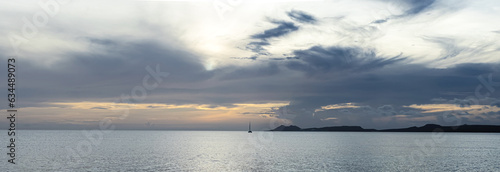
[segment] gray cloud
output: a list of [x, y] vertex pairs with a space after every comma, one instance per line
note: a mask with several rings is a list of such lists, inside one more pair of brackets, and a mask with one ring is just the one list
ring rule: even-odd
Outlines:
[[53, 101], [57, 101], [61, 99], [87, 100], [92, 99], [97, 100], [101, 98], [119, 97], [122, 94], [130, 94], [132, 88], [142, 85], [142, 78], [149, 73], [145, 70], [148, 65], [154, 69], [159, 64], [161, 71], [171, 73], [165, 82], [176, 83], [185, 83], [198, 82], [210, 78], [212, 74], [206, 71], [204, 67], [196, 56], [185, 51], [172, 49], [153, 42], [123, 43], [109, 43], [114, 41], [101, 40], [102, 45], [106, 52], [75, 53], [67, 54], [65, 58], [58, 61], [48, 67], [38, 65], [35, 62], [25, 61], [21, 58], [17, 60], [23, 65], [18, 73], [20, 77], [19, 82], [24, 84], [19, 84], [18, 95], [22, 97], [24, 106], [34, 106], [36, 102]]
[[[359, 125], [376, 128], [396, 126], [407, 126], [411, 123], [378, 123], [372, 118], [383, 116], [393, 116], [397, 114], [416, 116], [423, 115], [402, 106], [414, 104], [425, 104], [443, 102], [450, 102], [458, 104], [470, 104], [463, 98], [474, 95], [474, 90], [481, 82], [477, 80], [478, 75], [492, 73], [494, 81], [500, 81], [500, 64], [462, 64], [444, 69], [434, 69], [420, 65], [403, 63], [405, 57], [387, 57], [379, 56], [371, 50], [367, 50], [357, 47], [327, 47], [317, 46], [304, 50], [298, 50], [293, 53], [293, 58], [276, 61], [257, 61], [253, 64], [241, 66], [228, 66], [209, 71], [205, 70], [198, 57], [182, 51], [174, 51], [151, 42], [112, 45], [114, 48], [105, 53], [87, 54], [71, 54], [65, 59], [54, 64], [51, 68], [42, 67], [30, 62], [24, 62], [20, 75], [19, 95], [23, 98], [23, 107], [32, 106], [40, 106], [38, 102], [71, 101], [113, 100], [123, 94], [129, 94], [134, 86], [142, 84], [142, 77], [147, 74], [144, 68], [148, 65], [160, 64], [162, 71], [172, 73], [160, 87], [152, 91], [151, 96], [143, 102], [180, 104], [191, 103], [210, 104], [214, 106], [226, 106], [235, 103], [271, 101], [292, 101], [286, 109], [294, 118], [286, 117], [300, 127], [308, 127], [332, 125]], [[363, 106], [362, 108], [313, 113], [323, 105], [353, 102]], [[480, 103], [496, 105], [494, 100], [485, 101]], [[492, 93], [490, 97], [500, 96], [499, 91]], [[451, 92], [460, 94], [445, 94]]]
[[[270, 55], [265, 48], [267, 46], [272, 45], [269, 43], [269, 39], [282, 37], [292, 32], [299, 30], [299, 26], [296, 25], [292, 22], [283, 21], [279, 20], [272, 20], [271, 18], [270, 22], [279, 26], [266, 30], [261, 33], [254, 34], [250, 36], [250, 38], [259, 40], [248, 43], [244, 48], [257, 54], [251, 57], [245, 57], [241, 58], [235, 57], [238, 59], [246, 59], [257, 60], [258, 56], [265, 55]], [[305, 23], [315, 23], [316, 19], [312, 16], [305, 13], [301, 11], [291, 10], [293, 11], [287, 12], [287, 15], [294, 20], [298, 22]]]
[[[220, 79], [225, 80], [246, 79], [252, 78], [255, 77], [260, 77], [271, 76], [276, 74], [280, 72], [280, 71], [279, 67], [277, 63], [266, 63], [268, 64], [261, 65], [257, 65], [253, 67], [242, 67], [244, 68], [234, 66], [222, 68], [217, 71], [221, 72], [217, 74], [224, 74], [222, 75], [221, 75]], [[226, 71], [228, 73], [223, 73]]]
[[466, 42], [463, 40], [454, 38], [438, 37], [423, 37], [424, 40], [437, 44], [442, 50], [440, 57], [435, 61], [442, 60], [449, 60], [455, 58], [460, 55], [461, 56], [469, 56], [469, 58], [473, 58], [479, 56], [490, 53], [491, 49], [497, 47], [495, 43], [491, 42], [485, 42], [480, 44], [476, 43], [472, 45], [460, 45], [460, 43]]
[[410, 8], [402, 15], [404, 16], [413, 15], [418, 14], [431, 7], [431, 5], [436, 1], [434, 0], [404, 0], [403, 2], [407, 3], [407, 4]]
[[260, 41], [254, 41], [247, 44], [245, 48], [247, 50], [249, 50], [257, 54], [251, 57], [247, 58], [242, 58], [245, 59], [250, 59], [255, 60], [261, 55], [270, 55], [264, 47], [270, 45], [269, 40], [267, 39], [281, 37], [290, 33], [298, 30], [300, 28], [291, 22], [281, 21], [275, 20], [271, 20], [270, 22], [278, 25], [277, 27], [263, 31], [264, 32], [256, 34], [249, 36], [253, 39], [257, 39]]
[[432, 6], [435, 2], [435, 0], [396, 0], [391, 2], [395, 4], [394, 5], [398, 6], [406, 10], [402, 13], [404, 14], [388, 16], [390, 17], [384, 19], [380, 19], [372, 21], [372, 23], [376, 24], [380, 24], [388, 22], [389, 20], [407, 17], [409, 17], [420, 14], [421, 13], [432, 8]]
[[[270, 45], [270, 43], [265, 40], [260, 40], [262, 41], [254, 42], [250, 42], [250, 43], [246, 45], [245, 49], [249, 50], [255, 53], [257, 53], [257, 55], [267, 55], [269, 54], [265, 48], [263, 47]], [[250, 59], [254, 60], [257, 58], [252, 58]], [[255, 55], [254, 57], [256, 57]]]
[[442, 54], [440, 58], [442, 60], [444, 59], [456, 57], [458, 55], [464, 50], [464, 48], [458, 47], [456, 44], [456, 40], [449, 38], [438, 37], [435, 37], [431, 38], [424, 38], [424, 40], [425, 40], [436, 43], [440, 46], [443, 50]]
[[290, 33], [299, 29], [299, 27], [294, 24], [295, 23], [283, 21], [271, 20], [270, 22], [274, 24], [277, 24], [278, 26], [274, 28], [266, 30], [262, 33], [252, 35], [251, 38], [257, 39], [266, 40], [270, 38], [280, 37]]
[[404, 60], [406, 58], [396, 57], [388, 58], [378, 57], [374, 51], [364, 49], [357, 47], [327, 47], [315, 46], [305, 50], [297, 50], [293, 53], [298, 60], [289, 61], [287, 64], [288, 69], [303, 71], [310, 74], [321, 72], [339, 71], [354, 72], [367, 71], [378, 68]]
[[469, 107], [472, 105], [485, 105], [498, 106], [500, 102], [500, 100], [496, 98], [490, 97], [483, 97], [481, 98], [473, 96], [467, 96], [469, 97], [461, 98], [455, 98], [451, 99], [437, 98], [431, 99], [432, 103], [445, 104], [453, 104], [458, 105], [461, 107]]
[[373, 21], [372, 23], [377, 24], [379, 24], [387, 22], [389, 19], [388, 18], [386, 19], [381, 19]]
[[306, 13], [302, 11], [293, 10], [287, 13], [287, 15], [292, 19], [298, 22], [303, 23], [309, 23], [313, 24], [317, 22], [317, 20], [313, 16]]
[[[325, 78], [318, 78], [318, 80], [308, 80], [309, 83], [299, 84], [302, 94], [296, 94], [293, 99], [291, 105], [287, 108], [291, 110], [296, 110], [297, 118], [292, 120], [294, 123], [306, 126], [344, 124], [349, 123], [355, 125], [371, 126], [377, 128], [392, 126], [409, 126], [409, 122], [405, 124], [379, 123], [370, 120], [376, 117], [384, 116], [403, 115], [408, 115], [412, 117], [422, 117], [424, 115], [417, 111], [402, 106], [414, 104], [451, 103], [466, 106], [476, 103], [466, 99], [460, 100], [466, 97], [474, 96], [474, 90], [481, 82], [477, 80], [476, 70], [464, 69], [465, 68], [471, 68], [484, 69], [484, 66], [488, 66], [484, 72], [496, 72], [494, 76], [494, 81], [500, 80], [500, 74], [498, 70], [493, 68], [500, 66], [499, 64], [466, 64], [447, 69], [432, 69], [417, 65], [393, 64], [392, 67], [377, 69], [367, 73], [349, 74], [345, 77]], [[337, 104], [347, 102], [356, 102], [362, 104], [371, 105], [356, 109], [349, 109], [343, 112], [339, 110], [321, 112], [314, 115], [311, 111], [330, 104]], [[458, 97], [454, 95], [441, 94], [443, 90], [463, 93], [465, 96]], [[479, 100], [479, 104], [488, 105], [495, 102], [492, 98]], [[328, 117], [334, 117], [338, 120], [320, 121]], [[343, 119], [351, 119], [350, 122], [337, 122]], [[495, 97], [500, 95], [497, 91], [490, 96]], [[333, 113], [333, 116], [325, 115], [325, 113]], [[347, 114], [357, 114], [356, 118]], [[465, 71], [469, 71], [472, 73], [464, 74]], [[374, 109], [369, 106], [374, 106], [379, 108]], [[442, 115], [440, 114], [425, 114], [428, 115]], [[434, 97], [447, 97], [438, 99]], [[425, 121], [417, 124], [425, 124]]]
[[104, 110], [109, 108], [103, 107], [93, 107], [90, 109], [99, 109]]
[[[81, 54], [77, 53], [68, 54], [66, 58], [47, 68], [28, 62], [23, 62], [22, 70], [19, 70], [19, 94], [23, 99], [21, 107], [40, 106], [39, 102], [70, 101], [114, 100], [122, 94], [129, 94], [133, 87], [142, 84], [142, 77], [147, 74], [145, 66], [160, 64], [161, 70], [171, 74], [158, 89], [153, 90], [144, 102], [180, 104], [193, 103], [227, 106], [235, 103], [273, 101], [292, 101], [287, 110], [294, 118], [286, 117], [295, 124], [304, 127], [309, 127], [342, 124], [358, 125], [377, 128], [388, 126], [407, 126], [411, 123], [378, 123], [372, 119], [379, 116], [409, 115], [417, 117], [423, 115], [402, 107], [412, 104], [425, 104], [441, 102], [449, 102], [467, 105], [467, 100], [459, 100], [469, 96], [474, 96], [474, 90], [479, 83], [477, 75], [493, 73], [493, 81], [500, 81], [500, 64], [462, 64], [444, 69], [436, 69], [414, 64], [407, 64], [404, 57], [387, 57], [376, 55], [376, 51], [357, 47], [330, 47], [316, 46], [303, 50], [295, 50], [290, 58], [274, 61], [256, 61], [250, 65], [221, 67], [210, 71], [205, 70], [198, 57], [182, 50], [174, 50], [159, 45], [153, 42], [141, 42], [139, 43], [122, 43], [101, 45], [110, 47], [106, 52]], [[361, 108], [313, 113], [323, 105], [354, 102], [364, 106]], [[500, 96], [499, 91], [492, 93], [491, 97]], [[495, 104], [494, 100], [482, 104]], [[450, 92], [458, 94], [446, 94]]]
[[[204, 66], [204, 58], [184, 49], [149, 40], [133, 41], [102, 37], [84, 37], [84, 41], [89, 44], [90, 50], [83, 53], [75, 52], [63, 54], [64, 58], [56, 61], [47, 67], [19, 57], [19, 81], [18, 92], [21, 107], [42, 106], [44, 102], [103, 101], [114, 101], [123, 94], [129, 94], [134, 87], [142, 84], [142, 79], [147, 73], [145, 67], [159, 65], [162, 71], [171, 73], [157, 89], [148, 93], [145, 103], [193, 104], [208, 104], [212, 107], [230, 107], [237, 103], [280, 101], [291, 101], [290, 105], [277, 108], [281, 110], [286, 109], [287, 114], [276, 115], [277, 117], [290, 120], [301, 127], [313, 127], [335, 125], [358, 125], [376, 128], [406, 127], [418, 123], [390, 121], [384, 123], [375, 121], [374, 117], [386, 117], [395, 118], [399, 115], [406, 115], [410, 117], [425, 117], [439, 114], [424, 114], [417, 110], [403, 107], [411, 104], [452, 103], [465, 107], [476, 103], [474, 99], [467, 98], [474, 95], [475, 88], [482, 83], [476, 79], [478, 75], [493, 73], [493, 81], [500, 81], [500, 64], [492, 63], [465, 63], [441, 69], [431, 68], [421, 64], [413, 64], [403, 55], [390, 57], [363, 46], [362, 41], [354, 41], [356, 46], [327, 46], [319, 45], [295, 51], [282, 57], [270, 55], [265, 48], [271, 46], [272, 40], [283, 38], [300, 30], [303, 23], [318, 23], [317, 18], [302, 11], [291, 11], [287, 13], [291, 21], [271, 20], [275, 27], [250, 35], [251, 41], [244, 48], [257, 54], [249, 57], [233, 57], [239, 59], [252, 59], [248, 64], [220, 66], [211, 70], [206, 70]], [[435, 1], [425, 0], [423, 1], [397, 1], [404, 10], [403, 14], [373, 21], [377, 25], [394, 19], [415, 16], [433, 8]], [[336, 27], [342, 29], [337, 33], [347, 38], [365, 39], [375, 37], [378, 29], [372, 25], [362, 27], [336, 20]], [[474, 51], [459, 46], [457, 38], [425, 37], [426, 40], [435, 43], [443, 48], [442, 59], [450, 59], [466, 51], [471, 51], [471, 59], [480, 48]], [[352, 102], [362, 106], [358, 108], [318, 111], [314, 111], [323, 106]], [[30, 128], [73, 128], [68, 124], [45, 124], [33, 124]], [[498, 100], [493, 98], [477, 100], [478, 104], [498, 106]], [[499, 97], [500, 92], [492, 92], [490, 97]], [[477, 117], [479, 121], [488, 122], [485, 117]], [[270, 56], [264, 60], [256, 60], [261, 56]], [[237, 124], [229, 124], [230, 128], [238, 128]], [[472, 114], [463, 113], [458, 115], [465, 117]], [[489, 113], [484, 115], [494, 116], [498, 113]], [[97, 125], [97, 121], [91, 121], [92, 125]], [[0, 88], [6, 90], [5, 83]], [[39, 58], [48, 58], [41, 54]], [[430, 121], [420, 121], [423, 124]]]

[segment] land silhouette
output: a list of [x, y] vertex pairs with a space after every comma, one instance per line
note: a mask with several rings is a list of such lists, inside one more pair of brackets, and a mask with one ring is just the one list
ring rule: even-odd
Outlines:
[[341, 132], [345, 131], [350, 132], [471, 132], [494, 133], [500, 133], [500, 125], [467, 125], [467, 124], [456, 126], [443, 126], [435, 124], [427, 124], [420, 127], [413, 126], [413, 127], [393, 129], [385, 129], [381, 130], [373, 129], [365, 129], [359, 126], [336, 126], [316, 128], [307, 128], [303, 129], [297, 126], [292, 125], [288, 126], [282, 125], [274, 129], [269, 131], [306, 131], [304, 132], [311, 131], [324, 131], [329, 132], [327, 131]]

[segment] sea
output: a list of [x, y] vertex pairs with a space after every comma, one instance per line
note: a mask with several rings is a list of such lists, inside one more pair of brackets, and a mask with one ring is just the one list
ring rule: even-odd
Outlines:
[[281, 132], [255, 131], [251, 133], [244, 131], [158, 131], [124, 130], [19, 130], [16, 132], [15, 149], [15, 164], [8, 163], [9, 156], [7, 147], [10, 143], [7, 137], [1, 137], [0, 171], [107, 171], [215, 171], [287, 171], [389, 171], [500, 171], [500, 133], [389, 133], [380, 132]]

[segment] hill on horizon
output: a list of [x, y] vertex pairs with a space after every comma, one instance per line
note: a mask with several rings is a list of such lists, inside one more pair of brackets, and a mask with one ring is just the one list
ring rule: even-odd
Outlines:
[[427, 124], [420, 127], [413, 126], [413, 127], [393, 129], [385, 129], [381, 130], [373, 129], [365, 129], [359, 126], [335, 126], [316, 128], [307, 128], [303, 129], [299, 127], [294, 125], [286, 126], [282, 125], [269, 131], [339, 131], [362, 132], [477, 132], [496, 133], [500, 133], [500, 125], [468, 125], [466, 124], [458, 126], [443, 126], [435, 124]]

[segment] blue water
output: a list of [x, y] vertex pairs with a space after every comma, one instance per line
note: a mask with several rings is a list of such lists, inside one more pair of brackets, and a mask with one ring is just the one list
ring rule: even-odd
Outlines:
[[394, 133], [354, 132], [256, 132], [249, 134], [244, 131], [126, 131], [122, 130], [105, 132], [94, 130], [92, 134], [86, 134], [82, 131], [70, 130], [23, 130], [17, 132], [16, 149], [16, 165], [7, 164], [7, 138], [3, 136], [0, 142], [2, 146], [0, 161], [0, 171], [500, 171], [500, 134], [472, 133]]

